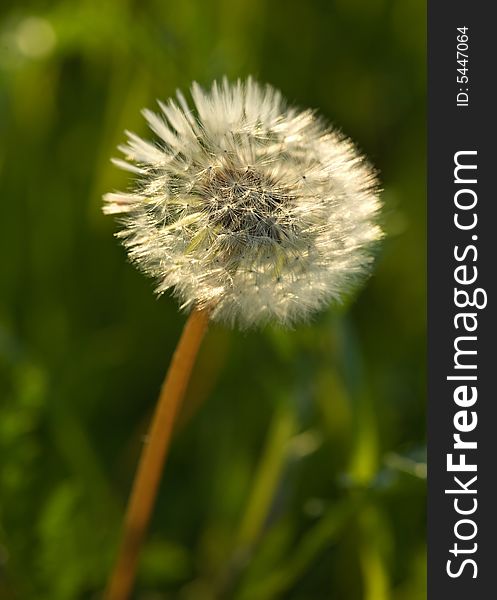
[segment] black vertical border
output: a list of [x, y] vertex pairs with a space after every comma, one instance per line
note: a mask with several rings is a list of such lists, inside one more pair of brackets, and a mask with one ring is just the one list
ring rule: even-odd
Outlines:
[[[497, 334], [495, 301], [497, 270], [497, 136], [497, 81], [497, 20], [492, 15], [496, 8], [492, 2], [451, 0], [429, 0], [428, 5], [428, 464], [428, 600], [452, 599], [490, 600], [497, 597], [497, 397], [494, 380], [497, 376]], [[484, 288], [489, 296], [486, 309], [478, 310], [477, 349], [478, 400], [473, 409], [478, 413], [478, 426], [468, 437], [477, 440], [478, 449], [467, 452], [467, 462], [477, 461], [477, 511], [471, 516], [479, 527], [475, 539], [466, 543], [457, 540], [453, 530], [458, 517], [453, 506], [454, 496], [445, 494], [445, 489], [453, 488], [453, 474], [447, 474], [447, 453], [452, 452], [454, 428], [453, 417], [458, 408], [453, 401], [454, 382], [447, 381], [447, 375], [453, 374], [454, 344], [455, 331], [453, 322], [456, 311], [454, 304], [454, 269], [457, 264], [453, 254], [455, 244], [461, 248], [472, 242], [477, 246], [478, 256], [476, 264], [478, 271], [478, 286]], [[477, 150], [477, 185], [473, 187], [478, 195], [478, 224], [474, 232], [458, 232], [454, 224], [454, 153], [460, 150]], [[451, 579], [446, 572], [447, 561], [452, 558], [457, 571], [457, 559], [449, 552], [455, 542], [467, 549], [474, 540], [478, 545], [477, 552], [466, 556], [475, 560], [478, 568], [476, 580], [468, 564], [459, 577]], [[457, 84], [457, 27], [469, 27], [468, 86]], [[456, 107], [456, 97], [460, 87], [469, 87], [469, 107]], [[477, 241], [470, 240], [472, 234], [479, 236]], [[465, 556], [459, 555], [459, 566]]]

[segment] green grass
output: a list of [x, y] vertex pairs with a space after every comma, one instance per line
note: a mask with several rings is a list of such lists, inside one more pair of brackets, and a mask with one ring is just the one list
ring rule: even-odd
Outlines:
[[194, 78], [204, 85], [226, 73], [231, 79], [251, 74], [278, 87], [295, 104], [314, 107], [353, 138], [378, 168], [384, 189], [386, 239], [379, 252], [373, 277], [355, 299], [318, 316], [311, 324], [289, 331], [273, 328], [241, 334], [213, 326], [202, 349], [165, 475], [140, 571], [136, 598], [266, 600], [420, 600], [425, 597], [425, 483], [423, 470], [425, 435], [425, 19], [423, 3], [412, 0], [283, 0], [87, 1], [4, 1], [0, 13], [0, 600], [64, 600], [97, 598], [113, 560], [119, 528], [142, 439], [171, 353], [184, 321], [171, 298], [155, 299], [151, 284], [128, 264], [123, 250], [112, 236], [116, 225], [101, 213], [101, 194], [126, 186], [126, 176], [109, 164], [125, 128], [146, 134], [140, 109], [187, 87]]

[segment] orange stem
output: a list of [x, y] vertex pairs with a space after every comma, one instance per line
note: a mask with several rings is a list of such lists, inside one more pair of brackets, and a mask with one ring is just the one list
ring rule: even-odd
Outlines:
[[160, 393], [148, 436], [141, 455], [137, 471], [135, 476], [124, 522], [123, 535], [116, 563], [112, 573], [104, 596], [106, 600], [127, 600], [132, 592], [141, 546], [144, 539], [154, 505], [165, 461], [171, 440], [174, 423], [187, 386], [196, 357], [207, 327], [209, 315], [206, 309], [192, 311], [186, 323], [174, 354]]

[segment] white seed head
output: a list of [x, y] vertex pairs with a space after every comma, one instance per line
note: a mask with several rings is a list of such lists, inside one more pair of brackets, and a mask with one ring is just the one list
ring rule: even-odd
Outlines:
[[130, 259], [145, 273], [155, 278], [159, 295], [171, 288], [184, 309], [210, 306], [212, 319], [246, 327], [274, 320], [292, 324], [340, 297], [367, 271], [371, 261], [371, 245], [383, 235], [375, 220], [380, 205], [375, 173], [347, 138], [329, 127], [311, 110], [300, 110], [287, 105], [279, 92], [268, 85], [261, 86], [250, 78], [245, 82], [213, 84], [207, 92], [194, 83], [191, 89], [196, 111], [190, 110], [182, 94], [177, 91], [177, 101], [159, 102], [161, 115], [144, 109], [143, 113], [158, 139], [153, 143], [127, 132], [128, 142], [119, 148], [127, 160], [113, 160], [117, 165], [137, 175], [137, 182], [131, 192], [105, 194], [105, 214], [120, 214], [123, 228], [118, 234], [129, 252]]

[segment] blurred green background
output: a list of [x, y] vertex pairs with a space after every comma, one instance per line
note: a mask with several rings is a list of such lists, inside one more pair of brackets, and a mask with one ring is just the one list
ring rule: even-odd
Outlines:
[[114, 238], [115, 222], [101, 213], [101, 194], [126, 187], [126, 175], [109, 164], [125, 128], [148, 136], [139, 110], [188, 87], [193, 78], [205, 85], [226, 73], [230, 79], [252, 75], [281, 89], [290, 102], [316, 108], [353, 138], [380, 170], [384, 193], [383, 224], [388, 236], [378, 254], [376, 272], [353, 302], [319, 315], [312, 323], [290, 331], [273, 328], [243, 333], [212, 326], [204, 344], [178, 427], [139, 573], [136, 599], [233, 600], [419, 600], [425, 597], [425, 8], [420, 0], [260, 0], [34, 1], [2, 0], [0, 14], [0, 599], [65, 600], [99, 598], [115, 553], [121, 519], [142, 440], [167, 365], [185, 320], [170, 297], [155, 299], [152, 284], [127, 263], [125, 253]]

